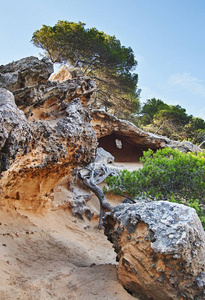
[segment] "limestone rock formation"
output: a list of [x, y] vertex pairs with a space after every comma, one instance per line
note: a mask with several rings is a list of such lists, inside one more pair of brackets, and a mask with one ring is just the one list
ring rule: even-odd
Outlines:
[[205, 233], [195, 210], [180, 204], [163, 201], [156, 202], [131, 204], [122, 204], [114, 208], [112, 212], [107, 213], [104, 219], [105, 233], [113, 244], [119, 261], [118, 270], [119, 279], [125, 288], [131, 293], [141, 299], [165, 300], [184, 299], [203, 299], [205, 296]]
[[6, 65], [0, 65], [0, 86], [9, 90], [13, 92], [19, 89], [25, 88], [31, 86], [33, 86], [41, 82], [42, 83], [47, 81], [51, 73], [53, 73], [53, 66], [46, 57], [41, 60], [37, 58], [32, 56], [30, 57], [24, 58]]
[[[97, 144], [97, 139], [94, 131], [90, 123], [90, 118], [88, 113], [81, 105], [82, 102], [87, 103], [89, 100], [89, 96], [93, 88], [92, 81], [77, 78], [73, 80], [69, 80], [62, 82], [64, 83], [47, 81], [53, 69], [52, 65], [45, 59], [40, 61], [36, 58], [30, 57], [0, 68], [2, 76], [2, 86], [12, 90], [17, 100], [14, 101], [14, 97], [12, 93], [1, 87], [0, 96], [0, 119], [1, 117], [0, 130], [1, 139], [0, 146], [0, 171], [3, 172], [0, 185], [0, 204], [28, 208], [35, 207], [36, 209], [47, 206], [52, 208], [53, 198], [53, 188], [58, 183], [73, 170], [73, 168], [81, 164], [87, 165], [94, 160]], [[9, 202], [4, 200], [9, 198]]]
[[[2, 203], [6, 203], [3, 199], [11, 199], [10, 203], [20, 206], [30, 207], [30, 202], [35, 203], [35, 207], [44, 207], [46, 203], [51, 203], [47, 206], [69, 205], [81, 214], [87, 211], [86, 205], [90, 194], [78, 187], [80, 182], [74, 182], [75, 167], [88, 164], [94, 161], [98, 141], [98, 154], [94, 162], [103, 161], [100, 152], [100, 146], [109, 152], [115, 157], [115, 161], [122, 161], [127, 159], [135, 161], [142, 155], [142, 151], [149, 148], [156, 149], [168, 146], [179, 148], [183, 151], [198, 151], [198, 148], [190, 143], [179, 143], [163, 137], [144, 132], [129, 122], [117, 118], [101, 110], [92, 110], [90, 119], [89, 110], [83, 109], [89, 105], [92, 94], [96, 87], [94, 82], [89, 78], [84, 76], [76, 69], [69, 71], [67, 67], [63, 67], [54, 75], [50, 76], [53, 71], [53, 66], [46, 58], [40, 59], [33, 57], [28, 57], [4, 66], [0, 66], [0, 86], [2, 87], [0, 95], [0, 116], [1, 120], [0, 129], [1, 138], [0, 145], [0, 171], [3, 172], [0, 186]], [[63, 199], [56, 197], [54, 191], [65, 185], [65, 178], [67, 178], [67, 197]], [[112, 162], [114, 157], [105, 155], [105, 162]], [[27, 189], [32, 181], [32, 189]]]
[[[94, 132], [88, 121], [88, 117], [81, 105], [79, 100], [74, 100], [67, 104], [66, 112], [66, 116], [60, 119], [53, 129], [50, 125], [48, 121], [37, 121], [32, 123], [26, 122], [25, 116], [23, 119], [24, 123], [20, 122], [16, 125], [17, 121], [15, 117], [10, 119], [10, 126], [14, 128], [10, 132], [8, 137], [2, 150], [4, 156], [11, 161], [13, 159], [14, 151], [18, 152], [18, 156], [14, 161], [11, 168], [2, 174], [1, 200], [8, 198], [12, 200], [15, 204], [18, 203], [18, 206], [30, 207], [32, 201], [34, 206], [41, 207], [47, 202], [51, 204], [53, 187], [76, 166], [82, 163], [87, 164], [94, 160], [96, 145], [96, 137]], [[21, 136], [21, 131], [14, 131], [17, 126], [23, 130], [26, 128], [30, 135], [26, 135], [26, 130]], [[12, 137], [14, 145], [8, 140]], [[6, 149], [11, 149], [11, 151], [4, 153]], [[33, 188], [28, 188], [31, 184]], [[2, 130], [6, 131], [5, 126]], [[6, 168], [10, 164], [6, 164]], [[20, 139], [18, 139], [20, 133]]]
[[57, 72], [52, 74], [49, 78], [50, 81], [64, 81], [68, 79], [72, 79], [72, 74], [70, 70], [68, 69], [69, 68], [63, 65]]
[[95, 160], [95, 163], [108, 164], [113, 163], [114, 161], [114, 157], [108, 152], [103, 149], [103, 148], [100, 147], [98, 148], [97, 149]]
[[61, 79], [59, 82], [54, 75], [54, 81], [52, 81], [52, 76], [49, 81], [50, 76], [53, 71], [53, 66], [46, 57], [41, 60], [35, 57], [28, 57], [4, 66], [0, 66], [0, 87], [6, 88], [14, 94], [16, 105], [22, 110], [23, 110], [30, 122], [31, 121], [41, 119], [41, 120], [56, 119], [60, 114], [60, 117], [65, 109], [63, 105], [64, 102], [68, 103], [70, 101], [76, 98], [81, 98], [81, 104], [86, 105], [90, 99], [90, 96], [95, 88], [95, 82], [88, 78], [83, 77], [82, 74], [78, 74], [72, 78], [65, 80], [65, 72], [61, 71], [59, 75]]
[[10, 165], [11, 161], [15, 160], [17, 152], [25, 155], [28, 150], [29, 145], [31, 141], [31, 129], [25, 116], [23, 112], [17, 108], [15, 103], [13, 94], [6, 89], [0, 88], [0, 173], [8, 169]]
[[[157, 135], [144, 131], [137, 127], [133, 124], [131, 122], [119, 119], [116, 117], [107, 113], [103, 110], [92, 110], [91, 116], [92, 118], [91, 123], [94, 129], [96, 134], [99, 141], [99, 146], [104, 148], [105, 150], [109, 152], [115, 157], [115, 161], [139, 161], [139, 159], [142, 155], [142, 152], [148, 150], [148, 148], [155, 150], [157, 149], [161, 149], [166, 147], [170, 147], [174, 149], [178, 149], [183, 152], [197, 152], [202, 150], [198, 146], [194, 145], [190, 142], [182, 142], [171, 140], [164, 136]], [[121, 147], [120, 150], [116, 143], [121, 140]]]

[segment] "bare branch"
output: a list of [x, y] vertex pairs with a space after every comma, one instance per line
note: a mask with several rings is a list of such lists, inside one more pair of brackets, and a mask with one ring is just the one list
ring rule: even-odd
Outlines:
[[[78, 171], [78, 176], [82, 181], [86, 187], [90, 189], [97, 197], [99, 199], [100, 205], [99, 224], [99, 229], [103, 228], [102, 227], [102, 218], [104, 214], [105, 210], [111, 211], [113, 207], [110, 205], [105, 196], [103, 192], [100, 187], [97, 186], [97, 184], [101, 183], [105, 178], [111, 174], [111, 170], [110, 172], [107, 168], [108, 167], [102, 166], [101, 169], [104, 174], [100, 177], [99, 174], [99, 170], [97, 169], [95, 163], [90, 171], [89, 178], [89, 180], [86, 175], [82, 175], [80, 171]], [[96, 177], [96, 173], [97, 175], [97, 180]]]
[[201, 147], [205, 142], [205, 139], [199, 146], [200, 149]]

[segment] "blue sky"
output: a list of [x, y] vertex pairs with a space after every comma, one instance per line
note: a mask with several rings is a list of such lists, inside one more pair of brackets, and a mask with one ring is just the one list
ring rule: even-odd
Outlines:
[[33, 1], [27, 0], [0, 0], [1, 7], [0, 30], [0, 65], [31, 55], [38, 56], [40, 49], [35, 48], [30, 41], [34, 31], [40, 28], [44, 24], [53, 26], [58, 20], [79, 21], [85, 22], [87, 27], [94, 27], [118, 38], [125, 47], [130, 46], [134, 51], [138, 64], [136, 71], [139, 75], [139, 88], [142, 89], [141, 96], [141, 101], [155, 97], [164, 101], [169, 104], [178, 104], [185, 108], [189, 114], [205, 119], [205, 0], [105, 0], [101, 1], [95, 0], [37, 0]]

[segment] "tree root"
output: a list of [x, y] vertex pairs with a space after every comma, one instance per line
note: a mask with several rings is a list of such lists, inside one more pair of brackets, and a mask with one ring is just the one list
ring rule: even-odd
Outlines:
[[85, 186], [91, 190], [97, 197], [99, 199], [100, 205], [99, 224], [99, 229], [103, 228], [102, 227], [102, 219], [105, 212], [105, 210], [110, 211], [114, 208], [110, 205], [105, 196], [102, 190], [96, 185], [98, 184], [105, 180], [108, 176], [112, 174], [112, 173], [103, 163], [98, 169], [95, 164], [92, 165], [94, 166], [85, 168], [85, 169], [89, 171], [89, 175], [85, 175], [83, 176], [80, 171], [78, 171], [78, 175], [79, 179], [81, 179]]

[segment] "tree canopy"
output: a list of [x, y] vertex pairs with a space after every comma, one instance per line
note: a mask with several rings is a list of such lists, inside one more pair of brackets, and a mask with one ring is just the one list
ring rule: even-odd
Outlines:
[[194, 143], [202, 143], [205, 139], [205, 121], [200, 118], [196, 118], [191, 115], [187, 114], [185, 109], [178, 105], [169, 105], [158, 99], [153, 98], [147, 100], [142, 107], [140, 112], [140, 116], [135, 119], [135, 123], [139, 126], [148, 131], [160, 134], [165, 135], [173, 139], [182, 140], [188, 140]]
[[139, 107], [139, 95], [140, 91], [137, 88], [138, 76], [134, 71], [137, 65], [134, 55], [133, 50], [129, 47], [122, 46], [120, 41], [114, 36], [108, 35], [94, 28], [85, 28], [85, 23], [79, 22], [59, 21], [53, 26], [43, 25], [41, 29], [34, 32], [32, 37], [32, 41], [34, 45], [44, 50], [46, 55], [50, 58], [52, 62], [64, 63], [68, 62], [71, 67], [80, 67], [84, 74], [87, 74], [97, 81], [97, 88], [95, 97], [96, 103], [99, 103], [105, 107], [111, 109], [113, 113], [123, 116], [136, 111]]

